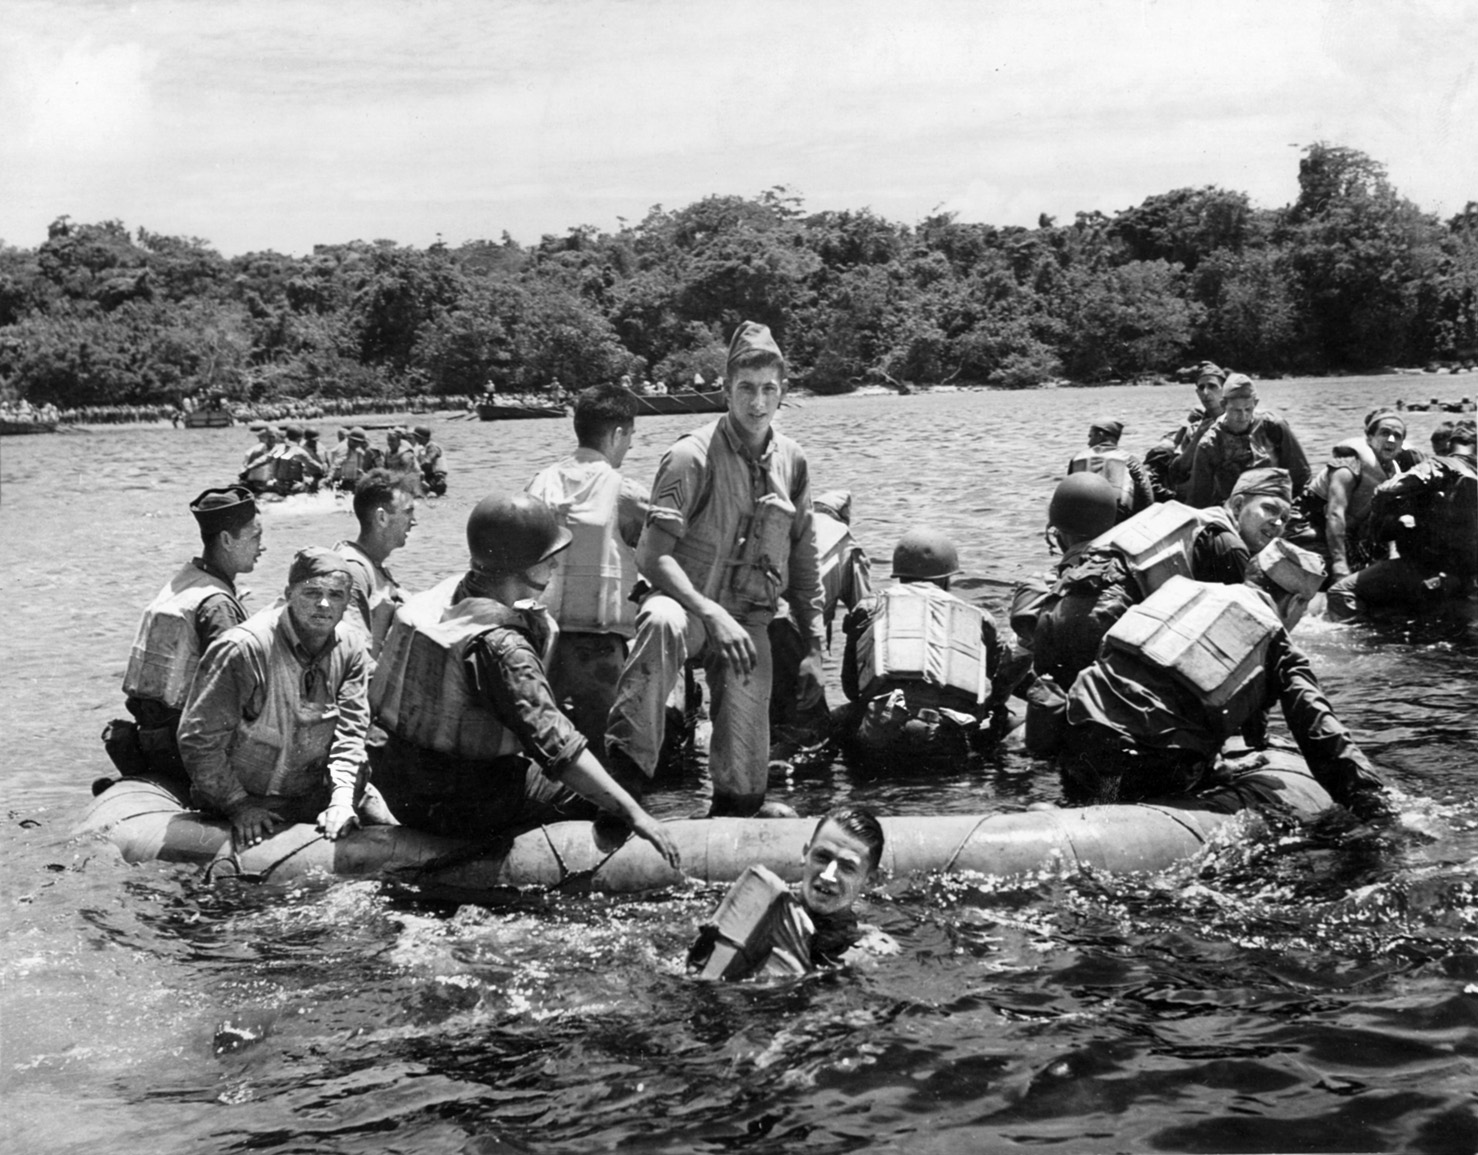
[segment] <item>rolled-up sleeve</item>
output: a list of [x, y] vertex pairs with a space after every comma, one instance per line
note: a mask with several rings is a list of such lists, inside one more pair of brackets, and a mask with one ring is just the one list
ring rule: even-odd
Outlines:
[[651, 493], [647, 522], [680, 539], [686, 534], [690, 518], [697, 511], [704, 488], [706, 459], [691, 441], [685, 438], [668, 450], [661, 459]]
[[557, 778], [588, 746], [586, 739], [557, 705], [541, 661], [524, 636], [517, 631], [500, 628], [489, 631], [472, 646], [466, 661], [475, 689], [492, 708], [502, 723], [518, 738], [526, 753], [548, 776]]
[[181, 716], [178, 737], [182, 760], [200, 801], [224, 813], [247, 797], [248, 792], [231, 769], [229, 755], [233, 734], [244, 717], [256, 717], [262, 707], [265, 682], [265, 663], [248, 635], [228, 632], [207, 649], [197, 670]]

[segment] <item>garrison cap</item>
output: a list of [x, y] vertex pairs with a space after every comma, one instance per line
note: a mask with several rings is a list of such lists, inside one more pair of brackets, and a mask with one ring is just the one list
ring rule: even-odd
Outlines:
[[726, 364], [731, 366], [736, 359], [748, 353], [763, 352], [783, 361], [783, 356], [768, 327], [755, 322], [747, 321], [741, 323], [732, 336], [727, 355]]
[[1223, 400], [1229, 400], [1241, 397], [1250, 397], [1256, 399], [1257, 394], [1252, 379], [1245, 374], [1233, 373], [1226, 377], [1223, 389]]
[[352, 576], [343, 558], [332, 550], [319, 546], [310, 546], [299, 550], [295, 555], [288, 574], [288, 585], [294, 585], [314, 577], [326, 577], [341, 573], [352, 582]]
[[1244, 495], [1248, 497], [1259, 496], [1276, 496], [1287, 502], [1292, 503], [1292, 486], [1290, 472], [1284, 469], [1271, 467], [1262, 467], [1244, 471], [1238, 478], [1229, 497]]
[[1089, 428], [1090, 436], [1095, 433], [1104, 433], [1117, 443], [1122, 434], [1124, 427], [1123, 423], [1113, 418], [1101, 417], [1092, 422]]
[[1318, 592], [1323, 583], [1326, 572], [1323, 559], [1317, 554], [1292, 544], [1284, 539], [1278, 538], [1270, 542], [1256, 555], [1255, 564], [1262, 575], [1283, 590], [1309, 597]]
[[243, 484], [206, 489], [190, 503], [189, 507], [203, 533], [234, 532], [254, 518], [258, 512], [253, 492]]
[[1203, 360], [1196, 369], [1196, 381], [1199, 385], [1201, 381], [1212, 379], [1223, 382], [1228, 378], [1228, 372], [1209, 360]]
[[819, 511], [823, 511], [844, 524], [850, 524], [852, 496], [849, 489], [833, 489], [817, 495], [813, 499], [813, 508]]

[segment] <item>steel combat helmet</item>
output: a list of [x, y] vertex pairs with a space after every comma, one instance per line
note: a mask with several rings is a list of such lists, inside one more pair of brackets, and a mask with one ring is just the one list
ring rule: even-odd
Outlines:
[[473, 567], [483, 573], [502, 576], [521, 573], [567, 548], [573, 539], [570, 530], [559, 523], [552, 509], [540, 500], [527, 494], [510, 496], [490, 496], [481, 500], [470, 514], [467, 525], [467, 541]]

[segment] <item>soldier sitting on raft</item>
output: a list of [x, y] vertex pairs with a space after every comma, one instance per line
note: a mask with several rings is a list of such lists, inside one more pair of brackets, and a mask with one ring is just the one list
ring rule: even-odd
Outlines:
[[372, 791], [366, 792], [365, 734], [369, 723], [367, 688], [369, 658], [360, 632], [342, 622], [351, 594], [350, 575], [341, 557], [325, 548], [310, 547], [295, 554], [282, 604], [263, 611], [224, 633], [203, 655], [179, 723], [179, 747], [192, 786], [191, 802], [201, 810], [229, 818], [237, 842], [249, 847], [271, 836], [283, 824], [316, 821], [328, 839], [338, 839], [361, 821], [391, 822]]
[[180, 755], [177, 737], [180, 716], [202, 654], [226, 631], [242, 623], [248, 616], [235, 586], [235, 577], [252, 571], [263, 551], [263, 527], [253, 495], [244, 485], [205, 490], [189, 505], [203, 541], [203, 552], [175, 574], [143, 612], [124, 677], [125, 704], [135, 722], [113, 721], [104, 735], [105, 748], [124, 776], [148, 776], [174, 790], [182, 800], [189, 796], [189, 779]]
[[972, 751], [992, 747], [1007, 727], [1005, 702], [1026, 670], [1026, 662], [1013, 662], [990, 614], [948, 592], [951, 579], [960, 573], [955, 545], [941, 532], [918, 527], [902, 536], [893, 552], [893, 586], [859, 604], [844, 620], [846, 640], [842, 671], [843, 688], [852, 704], [837, 725], [839, 743], [879, 769], [956, 764]]
[[1447, 453], [1430, 458], [1376, 488], [1369, 517], [1377, 540], [1395, 539], [1399, 557], [1380, 560], [1336, 582], [1327, 593], [1327, 616], [1335, 622], [1382, 610], [1416, 615], [1434, 607], [1444, 599], [1471, 592], [1478, 577], [1478, 468], [1475, 464], [1475, 432], [1472, 422], [1460, 423], [1447, 434]]
[[454, 837], [485, 838], [555, 820], [596, 818], [604, 812], [652, 844], [670, 865], [677, 867], [679, 854], [668, 833], [608, 774], [572, 721], [560, 710], [551, 691], [542, 655], [547, 652], [552, 622], [536, 599], [548, 586], [572, 536], [548, 506], [529, 495], [484, 498], [473, 510], [466, 526], [471, 568], [409, 599], [396, 613], [375, 671], [370, 694], [377, 722], [388, 732], [384, 745], [370, 747], [376, 783], [398, 819], [408, 826]]
[[1394, 410], [1378, 409], [1366, 415], [1363, 436], [1350, 438], [1335, 444], [1330, 461], [1317, 472], [1299, 499], [1298, 524], [1287, 535], [1297, 544], [1323, 554], [1328, 562], [1331, 580], [1337, 581], [1359, 570], [1379, 557], [1373, 542], [1363, 533], [1377, 488], [1401, 472], [1396, 460], [1404, 444], [1407, 426], [1403, 418]]
[[765, 866], [749, 867], [737, 880], [688, 953], [688, 971], [706, 979], [735, 980], [752, 976], [793, 977], [822, 967], [852, 965], [872, 956], [898, 953], [898, 944], [878, 928], [862, 924], [853, 908], [863, 891], [877, 880], [885, 838], [875, 814], [861, 806], [842, 806], [829, 811], [818, 823], [802, 854], [802, 878], [795, 892]]
[[[1096, 656], [1104, 634], [1129, 607], [1150, 594], [1174, 572], [1202, 581], [1237, 585], [1245, 580], [1251, 557], [1281, 535], [1291, 508], [1291, 484], [1286, 470], [1258, 469], [1242, 474], [1224, 505], [1198, 511], [1178, 502], [1159, 503], [1112, 528], [1082, 548], [1072, 561], [1065, 559], [1038, 611], [1033, 637], [1035, 673], [1050, 676], [1064, 690]], [[1053, 509], [1060, 514], [1071, 506], [1054, 498]]]
[[1185, 794], [1202, 784], [1225, 743], [1240, 732], [1254, 750], [1265, 746], [1266, 713], [1276, 701], [1314, 779], [1340, 804], [1365, 821], [1392, 821], [1395, 812], [1383, 783], [1334, 712], [1307, 660], [1288, 637], [1325, 577], [1321, 558], [1279, 539], [1258, 554], [1243, 586], [1202, 583], [1177, 575], [1121, 617], [1106, 634], [1098, 660], [1080, 674], [1068, 692], [1061, 772], [1065, 799], [1074, 804], [1129, 802]]

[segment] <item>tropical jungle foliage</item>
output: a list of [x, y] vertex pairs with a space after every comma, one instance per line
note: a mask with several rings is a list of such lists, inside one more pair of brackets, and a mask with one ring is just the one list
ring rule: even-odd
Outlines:
[[655, 206], [642, 221], [609, 234], [585, 225], [526, 247], [509, 238], [414, 250], [386, 240], [320, 246], [303, 258], [262, 251], [225, 259], [205, 241], [59, 217], [35, 250], [0, 246], [0, 392], [59, 405], [177, 402], [184, 395], [214, 392], [242, 399], [412, 393], [477, 394], [489, 380], [502, 389], [578, 388], [626, 374], [670, 380], [713, 379], [722, 366], [725, 335], [745, 317], [771, 325], [803, 385], [835, 393], [867, 382], [966, 383], [1025, 388], [1060, 375], [1082, 382], [1153, 375], [1202, 357], [1261, 374], [1352, 371], [1478, 356], [1478, 201], [1445, 223], [1398, 195], [1380, 164], [1356, 150], [1322, 143], [1304, 150], [1296, 202], [1280, 209], [1255, 209], [1244, 194], [1210, 186], [1172, 190], [1112, 215], [1081, 213], [1068, 225], [1043, 215], [1035, 229], [968, 223], [941, 212], [910, 227], [863, 210], [810, 213], [783, 187], [751, 197], [712, 196], [675, 211]]

